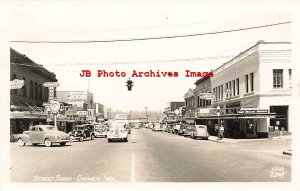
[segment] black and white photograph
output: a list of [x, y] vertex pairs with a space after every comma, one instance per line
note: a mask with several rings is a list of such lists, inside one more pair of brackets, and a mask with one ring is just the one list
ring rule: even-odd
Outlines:
[[299, 4], [294, 1], [194, 1], [158, 1], [134, 0], [114, 1], [72, 0], [20, 1], [0, 1], [1, 32], [0, 66], [2, 90], [1, 95], [1, 181], [0, 190], [82, 190], [91, 189], [114, 190], [254, 190], [299, 190], [299, 164], [297, 164], [299, 131], [300, 85], [298, 49], [299, 33], [296, 8]]

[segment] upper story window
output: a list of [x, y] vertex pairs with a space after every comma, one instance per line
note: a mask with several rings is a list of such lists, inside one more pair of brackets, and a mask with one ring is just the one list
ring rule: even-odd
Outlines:
[[236, 81], [236, 94], [239, 95], [239, 78], [237, 78]]
[[26, 83], [25, 78], [23, 78], [24, 82], [24, 84], [22, 88], [22, 94], [25, 98], [27, 96], [26, 93]]
[[34, 86], [35, 88], [35, 99], [38, 100], [38, 86], [36, 81]]
[[250, 73], [250, 89], [252, 93], [254, 90], [254, 73]]
[[30, 84], [30, 97], [32, 100], [33, 96], [33, 81], [31, 79]]
[[273, 69], [273, 88], [283, 88], [283, 69]]
[[[16, 78], [17, 80], [17, 77], [15, 73], [12, 75], [11, 81], [15, 80]], [[9, 92], [11, 92], [11, 94], [17, 94], [17, 89], [13, 89]]]
[[249, 87], [248, 80], [249, 82], [248, 78], [248, 75], [245, 75], [245, 89], [247, 94], [249, 91]]

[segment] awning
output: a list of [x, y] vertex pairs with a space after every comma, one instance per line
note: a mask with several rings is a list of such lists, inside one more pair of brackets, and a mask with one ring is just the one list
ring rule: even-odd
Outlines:
[[230, 114], [220, 115], [219, 117], [215, 115], [213, 116], [200, 116], [196, 119], [222, 119], [220, 120], [225, 119], [233, 119], [250, 118], [275, 118], [276, 114], [277, 113], [248, 113], [244, 114]]
[[34, 112], [36, 113], [28, 112], [11, 112], [10, 114], [10, 118], [17, 119], [47, 119], [47, 114], [44, 112]]

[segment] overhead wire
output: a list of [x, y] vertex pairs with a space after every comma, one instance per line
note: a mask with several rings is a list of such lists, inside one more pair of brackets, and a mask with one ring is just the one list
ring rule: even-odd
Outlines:
[[12, 40], [9, 42], [14, 43], [40, 43], [59, 44], [63, 44], [82, 43], [103, 43], [122, 42], [140, 41], [153, 40], [169, 39], [178, 38], [182, 38], [198, 36], [211, 35], [226, 33], [236, 32], [240, 31], [251, 30], [256, 29], [269, 27], [287, 24], [291, 23], [291, 21], [285, 21], [287, 22], [282, 22], [257, 26], [243, 28], [227, 30], [200, 33], [188, 34], [179, 35], [165, 36], [147, 37], [139, 38], [121, 39], [101, 40], [82, 40], [62, 41], [55, 41], [39, 40], [35, 41], [31, 40]]

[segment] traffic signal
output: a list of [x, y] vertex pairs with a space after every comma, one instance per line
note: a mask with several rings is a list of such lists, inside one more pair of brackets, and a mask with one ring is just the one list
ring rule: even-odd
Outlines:
[[128, 89], [128, 91], [131, 91], [132, 90], [132, 86], [134, 86], [133, 83], [134, 83], [131, 79], [130, 81], [130, 77], [129, 80], [126, 81], [126, 85]]

